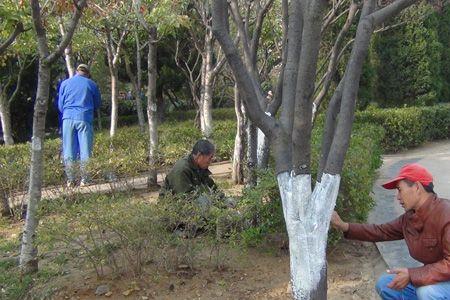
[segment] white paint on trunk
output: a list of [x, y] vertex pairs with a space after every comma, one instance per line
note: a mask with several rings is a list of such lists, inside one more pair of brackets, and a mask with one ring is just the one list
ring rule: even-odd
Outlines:
[[42, 142], [40, 138], [36, 136], [33, 136], [32, 139], [32, 150], [35, 151], [41, 151], [42, 149]]
[[[11, 119], [10, 108], [8, 103], [7, 101], [9, 100], [4, 99], [4, 95], [0, 95], [0, 116], [1, 126], [3, 134], [3, 138], [5, 145], [12, 145], [14, 144], [14, 140], [12, 134]], [[1, 91], [1, 86], [0, 89]]]
[[117, 97], [118, 93], [118, 76], [116, 72], [116, 70], [115, 69], [111, 75], [111, 116], [110, 133], [110, 137], [114, 137], [117, 129], [118, 115], [118, 101]]
[[[265, 154], [265, 151], [268, 151], [268, 143], [269, 143], [268, 139], [264, 133], [258, 128], [257, 131], [257, 163], [260, 168], [262, 165], [262, 161]], [[265, 112], [266, 115], [270, 116], [272, 115], [268, 112]]]
[[335, 206], [336, 200], [338, 194], [340, 181], [340, 175], [323, 174], [321, 182], [316, 184], [314, 191], [311, 193], [311, 175], [296, 175], [292, 173], [284, 172], [277, 176], [283, 207], [283, 211], [286, 223], [287, 231], [289, 236], [290, 256], [291, 280], [293, 294], [295, 299], [310, 299], [311, 293], [317, 288], [321, 278], [321, 272], [326, 266], [326, 249], [327, 235], [332, 212]]

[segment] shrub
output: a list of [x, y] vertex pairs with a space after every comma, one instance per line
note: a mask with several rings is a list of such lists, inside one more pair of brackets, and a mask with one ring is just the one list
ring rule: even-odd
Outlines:
[[425, 141], [450, 137], [450, 106], [446, 105], [437, 105], [429, 107], [416, 107], [389, 109], [382, 109], [370, 108], [365, 111], [356, 113], [356, 123], [369, 123], [381, 125], [385, 130], [385, 137], [382, 143], [383, 147], [386, 151], [396, 151], [420, 145]]
[[[114, 196], [93, 194], [86, 196], [79, 195], [74, 202], [64, 199], [52, 200], [41, 206], [40, 215], [52, 213], [41, 219], [38, 236], [38, 243], [49, 252], [57, 245], [59, 254], [64, 254], [83, 264], [87, 263], [94, 268], [98, 276], [103, 276], [106, 267], [117, 273], [130, 270], [134, 275], [140, 274], [143, 265], [154, 258], [161, 243], [165, 241], [163, 232], [154, 205], [131, 199], [124, 194], [118, 194]], [[60, 250], [63, 244], [64, 251]]]

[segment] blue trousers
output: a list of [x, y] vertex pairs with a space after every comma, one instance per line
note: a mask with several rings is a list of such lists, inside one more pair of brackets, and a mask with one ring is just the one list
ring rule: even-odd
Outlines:
[[396, 276], [392, 274], [383, 274], [378, 280], [376, 284], [376, 290], [380, 297], [384, 300], [450, 300], [450, 281], [438, 283], [437, 284], [418, 287], [414, 287], [410, 282], [403, 290], [396, 290], [388, 288], [387, 286], [393, 279]]
[[79, 160], [80, 162], [80, 172], [82, 180], [88, 180], [88, 175], [86, 171], [86, 165], [92, 154], [93, 142], [93, 126], [90, 122], [67, 119], [64, 119], [62, 128], [63, 144], [63, 157], [65, 166], [65, 170], [68, 181], [75, 181], [76, 177], [75, 163]]

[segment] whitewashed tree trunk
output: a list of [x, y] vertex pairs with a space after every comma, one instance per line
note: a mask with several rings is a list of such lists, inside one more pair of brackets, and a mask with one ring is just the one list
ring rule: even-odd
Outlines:
[[[339, 189], [340, 176], [349, 144], [361, 73], [373, 30], [415, 2], [414, 0], [399, 0], [387, 3], [376, 11], [376, 0], [364, 0], [354, 41], [354, 45], [346, 66], [344, 78], [334, 92], [328, 110], [323, 138], [318, 180], [311, 193], [311, 140], [314, 85], [317, 74], [317, 64], [320, 48], [323, 14], [328, 2], [324, 0], [308, 1], [290, 1], [288, 25], [283, 27], [287, 32], [286, 64], [278, 79], [284, 80], [277, 85], [282, 87], [281, 119], [277, 119], [265, 114], [261, 106], [263, 98], [257, 85], [258, 79], [252, 67], [245, 63], [249, 58], [239, 56], [239, 49], [233, 44], [228, 27], [228, 7], [232, 12], [234, 21], [240, 32], [244, 32], [236, 0], [213, 0], [213, 31], [223, 50], [240, 90], [249, 117], [270, 139], [275, 161], [276, 169], [290, 246], [291, 278], [294, 299], [327, 299], [325, 250], [329, 223]], [[287, 7], [288, 1], [283, 0], [283, 8]]]
[[232, 179], [235, 184], [244, 184], [244, 165], [245, 143], [245, 120], [243, 112], [242, 102], [239, 93], [236, 83], [234, 89], [235, 106], [235, 110], [237, 118], [237, 128], [234, 147], [232, 166]]
[[257, 129], [258, 129], [250, 119], [247, 119], [246, 130], [247, 150], [246, 148], [247, 169], [246, 184], [249, 186], [256, 186], [257, 182], [257, 176], [256, 172], [257, 162], [257, 156], [258, 140]]
[[31, 0], [32, 16], [38, 44], [39, 56], [39, 62], [38, 81], [33, 119], [33, 134], [31, 144], [31, 157], [30, 176], [28, 192], [28, 199], [26, 216], [22, 239], [19, 263], [21, 271], [26, 274], [37, 271], [38, 265], [36, 238], [36, 229], [38, 224], [37, 211], [41, 195], [43, 172], [43, 158], [45, 131], [45, 120], [49, 95], [50, 77], [50, 65], [55, 62], [57, 58], [61, 56], [62, 52], [70, 42], [83, 10], [86, 5], [86, 1], [82, 0], [78, 1], [66, 34], [54, 52], [50, 54], [45, 28], [42, 23], [40, 6], [38, 0]]
[[209, 29], [205, 35], [205, 46], [204, 63], [204, 70], [201, 91], [202, 91], [201, 102], [202, 102], [201, 109], [201, 115], [202, 133], [204, 137], [209, 138], [213, 131], [212, 107], [213, 93], [213, 61], [212, 63], [213, 55], [213, 38], [212, 33]]
[[157, 186], [157, 171], [156, 167], [158, 147], [158, 133], [157, 129], [158, 127], [157, 104], [156, 94], [157, 64], [157, 29], [153, 27], [149, 30], [148, 61], [148, 81], [147, 100], [148, 102], [147, 109], [149, 132], [149, 139], [150, 143], [149, 150], [149, 169], [148, 186]]
[[[257, 131], [257, 167], [260, 169], [265, 169], [268, 167], [269, 157], [269, 150], [270, 144], [268, 139], [266, 135], [258, 128]], [[270, 116], [271, 114], [267, 112], [265, 113]]]
[[117, 130], [118, 118], [118, 94], [119, 90], [118, 83], [118, 68], [117, 66], [122, 45], [124, 39], [127, 33], [127, 29], [125, 28], [121, 29], [121, 34], [119, 40], [115, 44], [112, 33], [112, 28], [107, 27], [105, 30], [106, 37], [105, 38], [105, 46], [107, 53], [108, 66], [110, 74], [111, 90], [111, 116], [110, 133], [110, 137], [114, 137]]
[[114, 137], [116, 133], [117, 129], [118, 119], [118, 72], [115, 68], [110, 74], [111, 84], [111, 116], [110, 133], [110, 137]]
[[294, 299], [311, 299], [314, 293], [321, 292], [317, 290], [326, 266], [326, 252], [327, 236], [331, 214], [334, 209], [339, 189], [340, 179], [339, 175], [324, 174], [320, 183], [317, 183], [313, 192], [311, 192], [311, 175], [294, 175], [284, 172], [277, 176], [281, 196], [283, 204], [283, 211], [289, 238], [291, 279], [292, 288]]
[[[7, 82], [4, 86], [0, 83], [0, 119], [3, 133], [3, 137], [5, 145], [13, 145], [14, 141], [12, 131], [11, 110], [10, 112], [11, 103], [17, 99], [20, 90], [22, 86], [22, 82], [23, 74], [24, 70], [29, 66], [26, 62], [26, 60], [22, 62], [19, 56], [18, 58], [19, 68], [17, 78], [14, 83], [14, 77], [11, 73]], [[10, 88], [15, 82], [15, 87], [11, 95], [10, 93]]]
[[3, 134], [3, 137], [5, 145], [12, 145], [14, 144], [14, 140], [12, 134], [11, 118], [10, 111], [9, 103], [5, 97], [6, 96], [0, 95], [0, 117]]

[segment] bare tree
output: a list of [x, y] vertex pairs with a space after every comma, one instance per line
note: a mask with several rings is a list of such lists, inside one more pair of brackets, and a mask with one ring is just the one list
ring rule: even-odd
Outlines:
[[67, 28], [66, 34], [54, 51], [50, 52], [46, 29], [43, 22], [43, 18], [40, 4], [38, 0], [31, 0], [31, 5], [32, 17], [38, 46], [39, 58], [38, 84], [37, 88], [33, 119], [33, 132], [31, 146], [31, 162], [28, 195], [28, 202], [20, 255], [20, 266], [22, 273], [28, 273], [36, 271], [38, 267], [38, 262], [36, 240], [36, 229], [38, 224], [37, 211], [38, 205], [41, 198], [41, 193], [43, 173], [43, 159], [45, 124], [45, 120], [49, 95], [50, 77], [50, 67], [62, 54], [64, 50], [70, 42], [83, 10], [86, 5], [86, 0], [82, 0], [74, 1], [74, 6], [71, 20]]
[[[213, 0], [213, 31], [223, 50], [236, 79], [249, 117], [254, 123], [269, 138], [275, 160], [278, 183], [283, 204], [283, 211], [289, 237], [290, 253], [291, 281], [294, 299], [326, 299], [326, 265], [325, 250], [330, 218], [335, 205], [340, 183], [340, 175], [350, 139], [356, 101], [363, 64], [368, 51], [370, 39], [374, 29], [417, 1], [411, 0], [397, 0], [384, 6], [377, 6], [376, 0], [364, 0], [350, 57], [347, 63], [344, 76], [333, 97], [334, 104], [328, 107], [329, 118], [325, 124], [321, 155], [323, 169], [319, 170], [316, 184], [312, 190], [311, 167], [311, 142], [313, 95], [315, 87], [318, 59], [324, 18], [328, 3], [324, 0], [291, 1], [287, 21], [286, 65], [280, 76], [282, 82], [280, 119], [265, 114], [261, 104], [264, 100], [254, 70], [245, 63], [246, 58], [242, 59], [229, 34], [228, 21], [228, 5], [226, 0]], [[232, 0], [230, 10], [233, 15]]]

